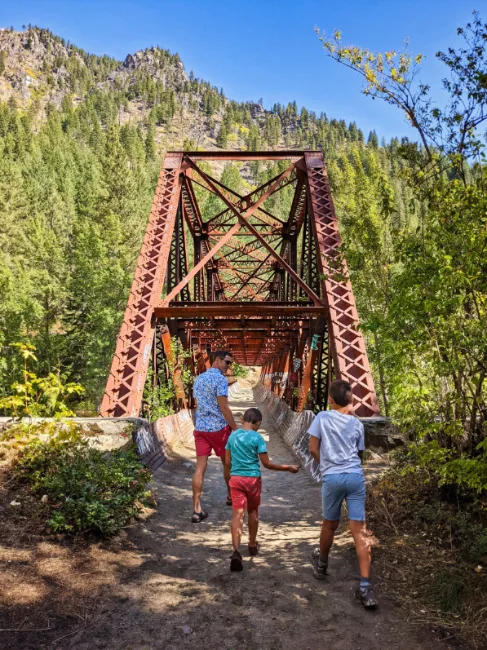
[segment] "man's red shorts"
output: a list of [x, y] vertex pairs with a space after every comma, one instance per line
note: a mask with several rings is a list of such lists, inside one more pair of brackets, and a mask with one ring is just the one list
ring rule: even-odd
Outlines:
[[259, 507], [261, 500], [261, 489], [262, 485], [260, 477], [231, 476], [229, 484], [231, 492], [232, 504], [232, 508], [241, 509], [253, 510]]
[[212, 432], [194, 431], [194, 435], [196, 451], [196, 456], [211, 456], [212, 449], [216, 453], [214, 454], [220, 457], [225, 457], [225, 446], [231, 433], [231, 428], [229, 425], [218, 431]]

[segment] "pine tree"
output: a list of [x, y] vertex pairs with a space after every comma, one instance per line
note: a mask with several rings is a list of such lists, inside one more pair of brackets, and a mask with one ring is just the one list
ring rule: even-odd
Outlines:
[[155, 127], [154, 123], [150, 120], [148, 127], [145, 141], [145, 145], [146, 159], [149, 160], [154, 160], [156, 156], [155, 137]]
[[224, 121], [222, 121], [219, 132], [217, 138], [217, 145], [223, 149], [225, 149], [228, 145], [228, 132], [227, 127]]
[[371, 147], [375, 149], [379, 148], [379, 142], [378, 137], [375, 131], [375, 130], [370, 132], [367, 140], [367, 144]]

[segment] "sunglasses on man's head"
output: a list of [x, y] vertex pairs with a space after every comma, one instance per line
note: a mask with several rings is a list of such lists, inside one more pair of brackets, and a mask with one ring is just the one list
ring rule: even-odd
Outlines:
[[228, 365], [231, 365], [233, 362], [233, 360], [224, 359], [223, 361]]

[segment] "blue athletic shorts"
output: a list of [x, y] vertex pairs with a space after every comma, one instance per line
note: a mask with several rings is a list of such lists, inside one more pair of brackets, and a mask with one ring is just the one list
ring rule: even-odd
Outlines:
[[365, 521], [365, 503], [366, 493], [364, 476], [359, 473], [342, 473], [340, 474], [327, 474], [323, 477], [322, 492], [323, 514], [323, 519], [337, 522], [340, 518], [341, 505], [346, 499], [349, 520], [360, 521]]

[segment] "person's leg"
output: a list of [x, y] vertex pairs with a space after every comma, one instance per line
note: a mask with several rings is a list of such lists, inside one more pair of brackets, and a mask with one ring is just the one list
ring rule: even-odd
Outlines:
[[344, 496], [341, 475], [325, 475], [322, 487], [322, 500], [323, 518], [320, 536], [320, 548], [315, 550], [312, 557], [314, 578], [321, 580], [325, 578], [327, 572], [328, 562], [328, 556], [333, 543], [334, 534], [339, 524], [341, 507]]
[[249, 544], [249, 551], [251, 555], [258, 555], [258, 548], [257, 537], [259, 521], [258, 509], [260, 505], [261, 499], [262, 482], [260, 478], [250, 477], [246, 479], [247, 487], [248, 511]]
[[232, 539], [232, 545], [234, 551], [238, 551], [240, 546], [243, 526], [245, 513], [245, 508], [233, 508], [232, 513], [231, 531]]
[[370, 579], [371, 555], [371, 546], [366, 533], [366, 526], [364, 521], [349, 520], [349, 528], [354, 540], [360, 571], [361, 578]]
[[328, 561], [328, 556], [333, 543], [334, 537], [335, 532], [339, 524], [339, 520], [328, 520], [324, 519], [322, 523], [320, 538], [320, 559], [323, 564], [327, 565]]
[[259, 520], [258, 511], [258, 507], [248, 510], [248, 518], [249, 540], [249, 547], [257, 547], [257, 537]]
[[223, 473], [227, 488], [227, 504], [230, 505], [231, 497], [231, 493], [229, 484], [231, 467], [226, 465], [225, 460], [225, 447], [231, 432], [230, 427], [226, 427], [222, 430], [211, 434], [210, 443], [215, 455], [219, 456], [223, 467]]
[[193, 495], [193, 510], [196, 514], [202, 512], [201, 505], [201, 496], [203, 487], [204, 477], [206, 471], [208, 460], [208, 456], [197, 456], [196, 463], [196, 468], [193, 477], [192, 485]]
[[361, 577], [368, 579], [370, 576], [371, 552], [370, 545], [366, 536], [365, 515], [365, 503], [366, 495], [365, 480], [362, 474], [348, 474], [346, 478], [346, 499], [349, 522], [349, 527], [354, 540], [361, 573]]
[[230, 476], [231, 467], [225, 463], [225, 455], [224, 455], [220, 457], [223, 467], [223, 473], [224, 477], [227, 487], [227, 498], [230, 502], [231, 500], [231, 492], [229, 482], [230, 482], [231, 474]]
[[345, 497], [344, 487], [343, 483], [344, 479], [343, 474], [324, 475], [322, 489], [322, 497], [323, 519], [320, 540], [320, 560], [325, 566], [328, 562], [328, 557], [333, 541], [335, 532], [338, 527], [339, 523], [342, 503]]
[[360, 571], [360, 586], [357, 594], [363, 605], [367, 608], [375, 608], [378, 604], [372, 589], [370, 580], [371, 558], [371, 545], [370, 540], [367, 534], [365, 522], [365, 501], [366, 497], [365, 480], [361, 474], [350, 474], [347, 479], [347, 494], [346, 498], [349, 517], [349, 527], [354, 540]]
[[243, 571], [243, 566], [242, 557], [239, 550], [245, 513], [247, 502], [245, 493], [240, 483], [241, 477], [233, 476], [230, 482], [232, 502], [232, 514], [231, 531], [233, 551], [230, 560], [230, 571]]

